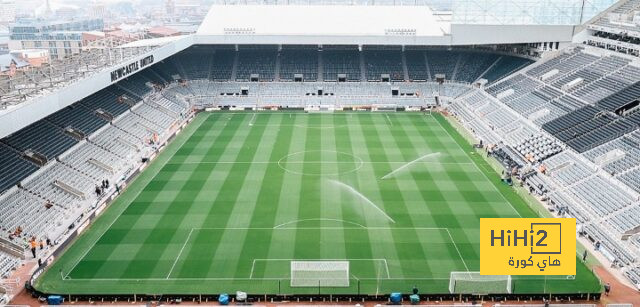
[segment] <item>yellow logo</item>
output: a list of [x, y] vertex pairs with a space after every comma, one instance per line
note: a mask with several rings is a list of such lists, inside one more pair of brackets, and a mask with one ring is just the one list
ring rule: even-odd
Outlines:
[[576, 267], [576, 221], [572, 218], [480, 218], [480, 275], [575, 275]]

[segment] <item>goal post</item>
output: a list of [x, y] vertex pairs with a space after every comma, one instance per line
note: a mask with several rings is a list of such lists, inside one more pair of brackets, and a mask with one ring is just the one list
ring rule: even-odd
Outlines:
[[349, 287], [349, 261], [291, 261], [291, 287]]
[[511, 275], [482, 275], [478, 272], [451, 272], [450, 275], [449, 291], [453, 294], [508, 294], [512, 293], [512, 280]]
[[397, 104], [375, 104], [371, 106], [371, 111], [374, 112], [397, 112], [398, 106]]

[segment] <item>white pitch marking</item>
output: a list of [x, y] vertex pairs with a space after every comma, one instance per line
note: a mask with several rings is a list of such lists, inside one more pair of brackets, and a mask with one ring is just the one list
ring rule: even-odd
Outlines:
[[451, 234], [448, 228], [445, 228], [446, 231], [457, 252], [467, 271], [468, 272], [470, 271], [464, 259], [461, 254], [461, 253], [458, 248], [456, 243]]
[[[271, 164], [278, 163], [278, 161], [187, 161], [181, 162], [166, 163], [172, 165], [179, 165], [202, 164]], [[355, 162], [347, 161], [291, 161], [286, 164], [316, 164], [320, 163], [329, 164], [352, 164]], [[452, 162], [421, 161], [420, 161], [415, 163], [427, 164], [448, 165], [469, 165], [474, 164], [471, 162], [462, 162], [458, 163]], [[403, 161], [372, 161], [368, 162], [362, 161], [363, 162], [357, 161], [358, 164], [405, 164], [409, 162]]]
[[252, 263], [252, 265], [249, 278], [251, 279], [253, 278], [253, 274], [256, 260], [255, 258]]
[[[231, 277], [226, 278], [224, 277], [214, 277], [208, 278], [204, 277], [202, 278], [172, 278], [168, 279], [164, 278], [90, 278], [70, 279], [66, 279], [67, 282], [71, 282], [78, 281], [76, 282], [99, 281], [107, 282], [134, 281], [164, 281], [168, 282], [173, 281], [232, 281], [239, 280], [237, 281], [252, 280], [281, 280], [284, 278], [257, 278], [249, 279], [251, 278]], [[416, 281], [425, 280], [425, 281], [432, 280], [449, 280], [450, 277], [413, 278], [410, 280], [418, 280]], [[376, 281], [380, 279], [376, 278], [359, 278], [360, 280], [367, 281]], [[388, 278], [388, 280], [393, 280], [406, 281], [408, 278]], [[550, 275], [546, 280], [557, 279], [566, 279], [566, 277], [558, 278], [553, 278], [552, 279]]]
[[185, 248], [195, 228], [192, 228], [187, 237], [181, 249], [172, 266], [168, 274], [167, 275], [166, 279], [170, 279], [169, 278], [173, 271]]
[[[250, 273], [249, 279], [253, 279], [254, 268], [256, 261], [264, 262], [273, 261], [370, 261], [383, 263], [386, 271], [386, 279], [391, 279], [388, 263], [386, 258], [352, 258], [318, 259], [305, 259], [283, 258], [254, 258], [252, 262], [252, 267]], [[376, 274], [376, 278], [359, 278], [352, 274], [356, 279], [367, 280], [375, 280], [380, 281], [378, 266], [376, 266], [377, 270]], [[267, 279], [265, 280], [274, 279], [279, 279], [277, 278], [256, 278], [259, 279]]]
[[389, 116], [387, 115], [389, 114], [385, 114], [385, 116], [391, 127], [392, 125], [393, 127], [393, 124]]
[[[111, 228], [124, 212], [133, 202], [131, 202], [126, 206], [118, 216], [114, 218], [114, 219], [110, 224], [99, 237], [98, 239], [94, 241], [90, 248], [87, 249], [74, 265], [67, 273], [64, 278], [65, 279], [69, 278], [70, 273], [74, 270], [77, 266], [87, 255], [95, 246], [96, 244]], [[177, 149], [165, 162], [162, 166], [169, 164], [168, 162], [173, 159], [173, 158], [178, 151]], [[202, 120], [199, 125], [199, 126], [194, 129], [198, 130], [205, 121], [206, 120]], [[149, 180], [152, 181], [160, 173], [159, 171]], [[141, 194], [144, 189], [141, 189], [137, 192], [136, 197]], [[163, 147], [162, 151], [170, 146], [173, 142], [168, 145]], [[188, 138], [185, 138], [183, 144], [188, 140]]]
[[[515, 213], [520, 217], [522, 217], [522, 216], [515, 208], [504, 196], [494, 185], [490, 178], [474, 163], [473, 164], [478, 171], [490, 182], [493, 188], [501, 197], [506, 203], [508, 203]], [[441, 129], [445, 131], [445, 132], [450, 138], [456, 140], [451, 135], [434, 116], [435, 121], [437, 122]], [[464, 153], [464, 149], [459, 145], [457, 141], [453, 143], [455, 143]]]
[[273, 229], [277, 229], [287, 225], [308, 221], [327, 221], [342, 222], [358, 226], [364, 229], [368, 228], [367, 227], [358, 223], [340, 219], [322, 218], [312, 218], [310, 219], [303, 219], [286, 222], [273, 227]]
[[254, 123], [257, 113], [253, 113], [253, 115], [249, 123], [249, 126], [253, 126], [254, 124]]

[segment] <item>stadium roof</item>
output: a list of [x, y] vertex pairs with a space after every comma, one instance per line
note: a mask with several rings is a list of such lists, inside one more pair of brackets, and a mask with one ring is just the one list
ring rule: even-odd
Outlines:
[[196, 34], [201, 35], [226, 35], [231, 34], [272, 35], [302, 35], [306, 36], [321, 35], [341, 36], [346, 35], [352, 36], [385, 35], [388, 31], [409, 30], [416, 36], [442, 36], [449, 33], [449, 23], [438, 18], [428, 6], [388, 6], [314, 5], [213, 5]]

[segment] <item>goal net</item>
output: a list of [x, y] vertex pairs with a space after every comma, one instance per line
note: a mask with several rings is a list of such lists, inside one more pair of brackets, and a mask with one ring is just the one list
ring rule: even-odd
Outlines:
[[305, 111], [308, 113], [332, 113], [335, 111], [336, 107], [333, 105], [322, 105], [320, 106], [309, 106], [305, 107]]
[[349, 287], [349, 261], [291, 261], [291, 287]]
[[396, 112], [398, 107], [396, 104], [386, 104], [382, 105], [372, 105], [371, 107], [371, 111], [374, 112]]
[[512, 293], [512, 280], [510, 275], [482, 275], [478, 272], [450, 272], [450, 278], [449, 289], [450, 293], [461, 294], [497, 294]]

